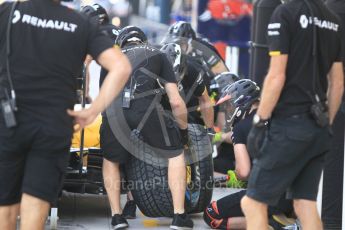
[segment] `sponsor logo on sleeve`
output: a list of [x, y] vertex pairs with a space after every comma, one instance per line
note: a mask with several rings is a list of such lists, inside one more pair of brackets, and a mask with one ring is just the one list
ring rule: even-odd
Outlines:
[[280, 29], [281, 27], [281, 23], [272, 23], [268, 25], [268, 29]]
[[268, 35], [271, 36], [279, 36], [280, 34], [280, 32], [278, 31], [268, 31]]
[[281, 27], [281, 23], [270, 23], [268, 26], [268, 36], [279, 36], [280, 34], [279, 30]]

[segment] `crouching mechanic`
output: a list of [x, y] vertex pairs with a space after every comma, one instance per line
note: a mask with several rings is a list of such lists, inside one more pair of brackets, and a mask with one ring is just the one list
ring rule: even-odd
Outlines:
[[[11, 10], [16, 3], [15, 20], [12, 26], [10, 40], [12, 49], [8, 60], [5, 56], [6, 39], [3, 35], [0, 40], [0, 76], [2, 92], [6, 92], [0, 97], [3, 104], [9, 100], [9, 90], [13, 89], [16, 95], [17, 109], [15, 116], [18, 125], [11, 127], [1, 112], [0, 119], [0, 230], [15, 230], [19, 208], [21, 217], [20, 230], [32, 229], [43, 230], [49, 210], [51, 204], [56, 202], [59, 194], [68, 162], [73, 128], [73, 119], [81, 128], [91, 123], [105, 108], [120, 91], [128, 79], [131, 68], [127, 58], [120, 51], [113, 48], [113, 44], [110, 39], [101, 34], [97, 26], [90, 22], [87, 18], [72, 10], [61, 5], [59, 0], [33, 0], [24, 2], [8, 3], [0, 4], [0, 34], [5, 35]], [[103, 66], [110, 71], [98, 96], [90, 108], [77, 112], [72, 111], [76, 98], [75, 79], [80, 73], [86, 54], [90, 54]], [[9, 79], [12, 79], [13, 87], [11, 85]], [[8, 65], [3, 65], [8, 61]]]
[[[235, 167], [236, 177], [246, 181], [251, 170], [252, 160], [246, 146], [247, 142], [247, 137], [251, 128], [253, 116], [256, 112], [259, 102], [260, 90], [256, 83], [247, 79], [242, 79], [226, 87], [224, 93], [217, 103], [227, 107], [232, 107], [233, 115], [232, 123], [233, 127], [232, 132], [232, 141], [234, 146], [235, 162]], [[204, 220], [212, 229], [246, 229], [246, 221], [240, 205], [241, 199], [246, 195], [246, 190], [241, 190], [225, 197], [217, 201], [213, 201], [204, 211]], [[285, 221], [286, 218], [281, 218], [282, 214], [291, 214], [292, 210], [292, 202], [285, 199], [282, 199], [276, 207], [269, 207], [270, 224], [277, 229], [285, 225], [293, 223], [293, 219], [290, 223]]]
[[[228, 170], [234, 169], [234, 161], [235, 163], [234, 153], [231, 136], [228, 132], [232, 129], [232, 125], [228, 123], [232, 120], [230, 120], [229, 114], [233, 114], [233, 111], [227, 111], [224, 104], [219, 104], [214, 107], [216, 123], [216, 127], [218, 128], [218, 132], [213, 136], [212, 140], [213, 144], [216, 144], [218, 153], [215, 159], [213, 159], [214, 163], [214, 171], [218, 173], [227, 174]], [[214, 101], [218, 101], [223, 94], [224, 89], [236, 81], [241, 80], [238, 76], [229, 72], [223, 72], [215, 77], [211, 82], [211, 96]]]
[[[140, 135], [147, 144], [168, 153], [169, 162], [168, 167], [168, 183], [172, 194], [174, 210], [174, 216], [171, 228], [176, 229], [185, 228], [183, 229], [193, 228], [193, 221], [186, 215], [184, 207], [186, 184], [186, 171], [185, 160], [183, 152], [183, 145], [188, 141], [187, 120], [187, 111], [184, 102], [179, 93], [173, 69], [167, 58], [163, 53], [147, 44], [147, 39], [144, 33], [138, 27], [130, 26], [122, 29], [117, 38], [116, 43], [129, 58], [133, 66], [133, 70], [131, 78], [127, 83], [121, 99], [121, 108], [115, 109], [118, 111], [122, 109], [125, 119], [131, 130], [140, 129]], [[108, 114], [103, 114], [103, 121], [101, 129], [101, 146], [104, 152], [103, 174], [107, 191], [113, 214], [112, 225], [117, 229], [128, 226], [126, 220], [120, 215], [122, 211], [120, 204], [120, 164], [129, 161], [131, 156], [127, 149], [119, 142], [119, 137], [111, 128], [113, 119]], [[156, 97], [155, 93], [159, 93], [162, 86], [163, 86], [171, 106], [173, 115], [178, 125], [178, 127], [173, 119], [165, 116], [167, 124], [163, 126], [160, 121], [162, 109], [160, 100], [156, 101]], [[122, 102], [127, 93], [130, 93], [131, 97], [129, 104]], [[149, 116], [145, 116], [152, 106], [150, 105], [155, 105]], [[143, 116], [147, 118], [145, 122], [141, 123]], [[167, 137], [170, 143], [165, 142]], [[162, 132], [164, 128], [166, 133]]]
[[[228, 72], [224, 72], [220, 74], [219, 74], [211, 81], [211, 85], [210, 88], [215, 101], [218, 101], [223, 94], [224, 90], [232, 84], [240, 79], [238, 76], [232, 73]], [[231, 127], [230, 128], [231, 125], [226, 122], [227, 116], [226, 114], [227, 112], [223, 104], [220, 104], [215, 106], [215, 110], [217, 126], [223, 131], [228, 131]], [[215, 140], [218, 141], [220, 140]]]

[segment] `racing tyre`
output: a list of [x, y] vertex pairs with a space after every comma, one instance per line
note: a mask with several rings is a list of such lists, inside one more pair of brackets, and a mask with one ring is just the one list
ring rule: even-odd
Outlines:
[[[133, 157], [127, 167], [128, 190], [130, 189], [137, 204], [142, 213], [149, 217], [173, 217], [173, 206], [172, 199], [168, 183], [168, 175], [167, 160], [163, 158], [159, 158], [150, 148], [146, 148], [141, 145], [136, 147], [141, 153], [139, 158]], [[189, 124], [188, 127], [190, 140], [188, 149], [185, 153], [186, 161], [189, 162], [187, 166], [187, 175], [186, 208], [187, 213], [198, 213], [203, 211], [211, 201], [213, 189], [213, 168], [212, 147], [206, 131], [202, 126], [195, 124]]]

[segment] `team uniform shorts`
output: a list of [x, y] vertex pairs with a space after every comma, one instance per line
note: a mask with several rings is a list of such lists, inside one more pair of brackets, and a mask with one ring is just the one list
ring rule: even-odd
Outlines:
[[[139, 125], [145, 115], [145, 110], [141, 111], [137, 109], [132, 109], [128, 110], [124, 110], [123, 115], [125, 118], [125, 122], [122, 118], [120, 122], [118, 117], [108, 117], [112, 115], [104, 113], [103, 116], [100, 132], [101, 141], [101, 148], [106, 159], [113, 162], [124, 163], [128, 161], [131, 154], [128, 146], [132, 142], [127, 142], [130, 138], [130, 133], [121, 130], [123, 126], [124, 126], [133, 132]], [[147, 118], [139, 132], [140, 137], [143, 142], [157, 150], [161, 153], [161, 157], [171, 158], [180, 155], [183, 151], [180, 132], [174, 120], [169, 116], [164, 116], [163, 126], [160, 121], [156, 110], [153, 110]], [[125, 141], [120, 140], [124, 137]]]
[[303, 199], [315, 201], [317, 197], [318, 187], [324, 161], [324, 155], [330, 150], [330, 137], [328, 128], [320, 128], [316, 123], [307, 113], [302, 115], [297, 115], [285, 118], [273, 118], [267, 135], [259, 152], [255, 156], [252, 171], [250, 175], [248, 186], [247, 195], [256, 200], [274, 206], [278, 201], [282, 194], [287, 190], [287, 198], [292, 199]]
[[61, 191], [65, 172], [69, 161], [69, 152], [72, 134], [72, 123], [69, 131], [60, 133], [47, 131], [53, 127], [48, 129], [40, 122], [28, 118], [24, 119], [17, 119], [18, 125], [14, 128], [6, 128], [2, 115], [0, 117], [0, 205], [12, 205], [20, 202], [23, 193], [39, 198], [53, 204], [57, 201], [58, 195]]
[[[243, 217], [244, 217], [244, 214], [241, 207], [241, 202], [242, 198], [246, 195], [246, 190], [242, 190], [240, 191], [239, 191], [224, 197], [218, 200], [217, 203], [219, 214], [222, 218]], [[271, 206], [268, 207], [268, 216], [281, 214], [283, 213], [287, 215], [288, 216], [292, 213], [293, 209], [292, 205], [292, 201], [290, 200], [285, 199], [285, 196], [282, 196], [279, 201], [277, 205], [273, 207]]]

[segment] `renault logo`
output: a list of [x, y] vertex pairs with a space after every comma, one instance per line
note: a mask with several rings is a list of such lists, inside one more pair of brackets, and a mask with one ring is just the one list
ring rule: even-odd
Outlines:
[[309, 23], [308, 20], [307, 16], [305, 15], [301, 15], [300, 19], [300, 23], [302, 28], [305, 29], [307, 28]]
[[12, 24], [14, 24], [18, 22], [20, 20], [21, 16], [20, 12], [17, 10], [15, 10], [14, 13], [12, 21]]

